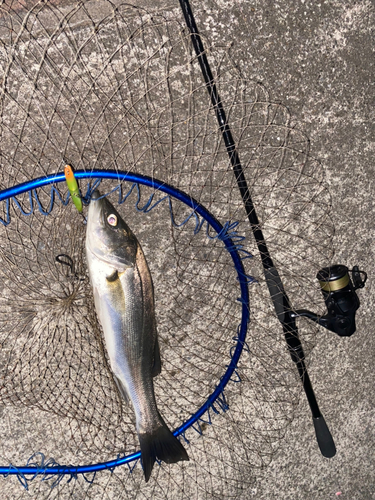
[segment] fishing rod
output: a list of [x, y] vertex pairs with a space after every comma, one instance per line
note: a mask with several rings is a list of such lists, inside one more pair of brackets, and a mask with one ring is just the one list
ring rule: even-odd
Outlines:
[[[349, 276], [347, 266], [332, 266], [321, 270], [317, 275], [328, 311], [326, 316], [320, 317], [314, 313], [304, 310], [293, 311], [279, 274], [270, 256], [254, 206], [244, 173], [241, 165], [239, 156], [209, 64], [201, 38], [188, 0], [179, 0], [186, 24], [191, 34], [191, 39], [221, 132], [254, 237], [261, 257], [265, 278], [277, 316], [282, 326], [288, 349], [292, 359], [296, 366], [311, 410], [317, 441], [323, 457], [332, 458], [336, 453], [336, 448], [331, 434], [318, 405], [305, 364], [305, 356], [298, 332], [296, 321], [298, 317], [306, 317], [342, 336], [348, 336], [355, 332], [355, 313], [359, 306], [359, 300], [356, 294], [356, 290], [363, 287], [367, 277], [363, 271], [359, 271], [358, 267], [353, 268], [352, 274], [354, 286]], [[363, 280], [361, 274], [365, 275]]]

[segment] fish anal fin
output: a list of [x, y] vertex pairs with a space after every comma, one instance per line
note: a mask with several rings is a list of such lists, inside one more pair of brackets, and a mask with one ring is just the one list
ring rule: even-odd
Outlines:
[[163, 425], [159, 427], [152, 433], [140, 433], [139, 438], [141, 449], [141, 457], [146, 483], [149, 480], [156, 458], [169, 464], [181, 461], [188, 461], [189, 459], [188, 455], [185, 449], [178, 439], [173, 435], [164, 422]]
[[123, 398], [126, 404], [129, 404], [130, 399], [126, 390], [120, 379], [113, 374], [113, 378], [119, 391], [119, 392]]
[[159, 345], [158, 338], [156, 335], [154, 350], [154, 361], [152, 371], [152, 377], [154, 377], [160, 374], [161, 372], [161, 363], [160, 350]]

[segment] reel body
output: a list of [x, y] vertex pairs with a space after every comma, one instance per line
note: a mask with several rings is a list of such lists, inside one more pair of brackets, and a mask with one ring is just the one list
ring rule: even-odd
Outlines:
[[295, 318], [300, 317], [306, 317], [340, 336], [350, 336], [356, 331], [355, 318], [355, 313], [361, 304], [355, 290], [364, 287], [367, 277], [365, 272], [359, 270], [358, 266], [354, 266], [352, 270], [352, 280], [350, 277], [348, 268], [343, 265], [335, 265], [321, 269], [317, 274], [317, 278], [319, 282], [323, 296], [327, 309], [327, 314], [323, 316], [319, 316], [313, 312], [303, 309], [292, 312], [291, 316]]

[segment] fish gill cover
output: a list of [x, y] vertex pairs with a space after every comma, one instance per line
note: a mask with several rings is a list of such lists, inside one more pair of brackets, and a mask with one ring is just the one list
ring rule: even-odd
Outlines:
[[[102, 169], [131, 172], [154, 177], [187, 193], [208, 209], [222, 224], [239, 222], [235, 228], [245, 250], [254, 256], [243, 260], [246, 274], [257, 279], [250, 286], [250, 322], [244, 351], [220, 401], [183, 435], [191, 462], [156, 466], [146, 486], [139, 462], [130, 464], [92, 476], [71, 481], [55, 476], [43, 482], [20, 476], [21, 480], [37, 498], [170, 498], [242, 498], [251, 484], [251, 468], [268, 465], [291, 420], [301, 390], [263, 277], [262, 268], [227, 155], [190, 42], [178, 12], [159, 13], [107, 1], [56, 5], [40, 1], [25, 10], [15, 1], [0, 5], [0, 57], [1, 65], [0, 124], [0, 189], [5, 189], [26, 181], [63, 171], [65, 164], [86, 172]], [[28, 460], [43, 467], [48, 463], [83, 465], [112, 459], [139, 451], [133, 412], [124, 406], [111, 375], [94, 307], [84, 254], [85, 224], [73, 204], [66, 202], [68, 192], [63, 184], [55, 185], [53, 205], [49, 185], [1, 202], [0, 247], [0, 310], [0, 465], [25, 466]], [[121, 181], [102, 180], [101, 185], [142, 244], [154, 281], [157, 322], [163, 370], [154, 382], [158, 406], [171, 430], [182, 424], [207, 400], [230, 363], [241, 315], [239, 283], [229, 254], [210, 228], [197, 231], [196, 216], [187, 220], [192, 210], [173, 197], [154, 206], [165, 194]], [[224, 48], [209, 46], [209, 56], [268, 246], [294, 307], [319, 307], [321, 294], [314, 282], [316, 270], [332, 258], [332, 225], [329, 218], [330, 201], [321, 165], [309, 155], [309, 140], [291, 124], [287, 108], [271, 101], [264, 87], [237, 74]], [[17, 498], [29, 495], [12, 478], [1, 479], [1, 489]], [[316, 327], [300, 322], [305, 347], [313, 346]], [[74, 269], [55, 260], [58, 255], [68, 256], [74, 264]], [[89, 179], [80, 181], [81, 193], [90, 193]]]

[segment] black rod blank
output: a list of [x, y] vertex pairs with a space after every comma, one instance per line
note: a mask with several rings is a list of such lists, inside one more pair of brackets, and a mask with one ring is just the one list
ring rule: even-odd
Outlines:
[[319, 447], [323, 455], [329, 458], [334, 456], [336, 452], [334, 441], [321, 413], [310, 381], [304, 361], [305, 357], [299, 337], [295, 319], [292, 315], [291, 305], [280, 278], [269, 253], [259, 222], [252, 200], [236, 147], [226, 116], [209, 64], [199, 32], [188, 0], [179, 0], [187, 26], [191, 34], [191, 39], [211, 100], [228, 154], [247, 215], [261, 258], [264, 270], [266, 282], [278, 317], [282, 325], [285, 338], [292, 359], [296, 365], [312, 414], [314, 426]]

